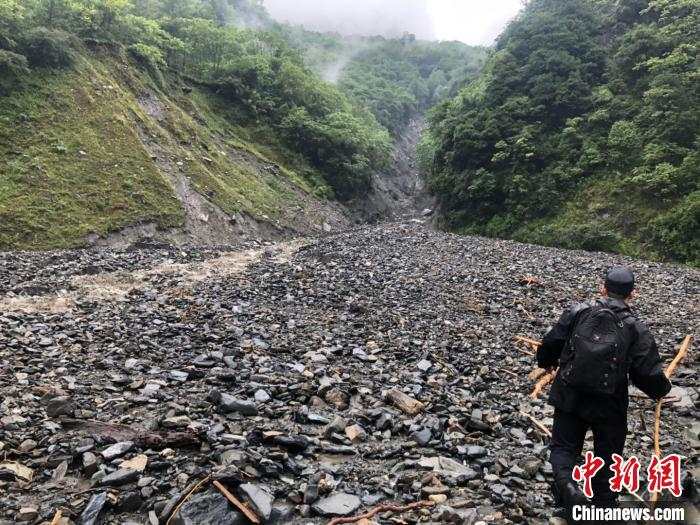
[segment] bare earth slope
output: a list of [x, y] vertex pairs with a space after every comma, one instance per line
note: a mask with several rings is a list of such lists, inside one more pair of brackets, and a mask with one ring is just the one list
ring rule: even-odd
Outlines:
[[[665, 360], [669, 362], [683, 336], [697, 331], [700, 272], [684, 267], [439, 233], [414, 222], [360, 228], [320, 239], [240, 249], [173, 249], [145, 247], [122, 251], [57, 252], [50, 254], [2, 254], [3, 275], [14, 278], [0, 293], [0, 522], [50, 520], [58, 509], [75, 523], [86, 508], [98, 510], [104, 523], [165, 523], [180, 495], [210, 473], [269, 523], [327, 523], [332, 514], [361, 512], [382, 500], [408, 502], [433, 497], [440, 505], [403, 514], [404, 522], [546, 523], [549, 510], [547, 439], [526, 415], [551, 427], [551, 409], [541, 400], [530, 400], [532, 359], [513, 341], [516, 334], [539, 338], [565, 305], [593, 295], [598, 274], [614, 261], [631, 264], [640, 279], [637, 313], [652, 326]], [[662, 450], [685, 455], [684, 471], [698, 470], [697, 343], [675, 375], [681, 403], [663, 409]], [[182, 506], [174, 523], [246, 523], [208, 481]], [[645, 466], [651, 455], [652, 402], [633, 398], [627, 454], [636, 452]], [[394, 389], [420, 402], [404, 407], [386, 396]], [[540, 284], [524, 284], [523, 277], [535, 277]]]

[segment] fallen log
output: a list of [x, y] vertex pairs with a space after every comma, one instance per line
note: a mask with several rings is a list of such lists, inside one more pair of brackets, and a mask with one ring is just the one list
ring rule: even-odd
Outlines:
[[367, 520], [380, 513], [387, 512], [397, 513], [400, 512], [404, 512], [418, 508], [430, 507], [435, 505], [435, 502], [427, 500], [423, 500], [402, 506], [388, 504], [380, 505], [369, 511], [364, 514], [351, 517], [340, 517], [332, 519], [327, 525], [337, 525], [349, 523], [355, 523], [361, 520]]
[[188, 432], [153, 432], [132, 426], [89, 420], [83, 420], [63, 418], [58, 421], [65, 428], [73, 429], [93, 435], [114, 439], [116, 441], [132, 441], [139, 446], [155, 448], [176, 448], [200, 445], [200, 441], [194, 433]]
[[[665, 371], [666, 377], [670, 379], [679, 363], [684, 359], [687, 354], [688, 350], [693, 339], [692, 335], [688, 335], [684, 339], [676, 356], [668, 366]], [[657, 458], [661, 459], [660, 436], [660, 429], [661, 409], [664, 402], [663, 398], [657, 401], [655, 412], [654, 437], [654, 453]], [[652, 493], [651, 502], [651, 508], [654, 508], [659, 496], [658, 492]]]

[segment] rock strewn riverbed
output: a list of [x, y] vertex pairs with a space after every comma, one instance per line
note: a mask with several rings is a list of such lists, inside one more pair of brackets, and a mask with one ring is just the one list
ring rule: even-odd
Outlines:
[[[248, 523], [213, 484], [216, 480], [266, 523], [326, 523], [332, 516], [358, 513], [384, 502], [432, 501], [434, 505], [397, 514], [407, 522], [544, 523], [550, 511], [546, 438], [530, 417], [550, 428], [552, 411], [543, 400], [530, 400], [532, 359], [513, 338], [518, 335], [540, 338], [566, 305], [591, 296], [604, 269], [614, 263], [630, 263], [639, 277], [637, 312], [652, 328], [667, 363], [685, 335], [697, 330], [700, 272], [690, 268], [434, 232], [415, 221], [356, 229], [321, 239], [246, 248], [170, 249], [149, 246], [132, 250], [65, 252], [45, 255], [3, 254], [3, 275], [9, 276], [0, 296], [0, 521], [41, 523], [61, 509], [63, 522], [146, 523], [219, 523]], [[677, 406], [664, 408], [662, 450], [686, 455], [685, 470], [698, 469], [697, 344], [674, 376], [683, 400]], [[652, 402], [633, 398], [627, 453], [638, 452], [645, 466], [651, 454]], [[201, 480], [206, 482], [177, 510], [177, 503]], [[373, 517], [384, 524], [390, 515]]]

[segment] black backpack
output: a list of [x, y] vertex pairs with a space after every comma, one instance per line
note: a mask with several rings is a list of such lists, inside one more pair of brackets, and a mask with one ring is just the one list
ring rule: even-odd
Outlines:
[[627, 341], [625, 335], [625, 325], [623, 319], [611, 309], [600, 303], [595, 303], [582, 310], [575, 320], [573, 329], [561, 357], [562, 379], [567, 386], [580, 391], [596, 394], [613, 394], [616, 390], [621, 373], [625, 368], [627, 349]]

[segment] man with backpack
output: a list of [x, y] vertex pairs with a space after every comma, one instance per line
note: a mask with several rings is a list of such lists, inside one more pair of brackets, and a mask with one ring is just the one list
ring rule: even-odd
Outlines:
[[[617, 507], [617, 494], [610, 490], [609, 481], [613, 454], [622, 455], [627, 433], [628, 377], [636, 387], [653, 399], [661, 399], [671, 390], [671, 384], [663, 372], [662, 363], [653, 336], [645, 325], [635, 318], [628, 304], [634, 288], [635, 281], [633, 273], [626, 267], [613, 267], [606, 274], [599, 299], [575, 305], [564, 312], [555, 326], [547, 333], [537, 353], [538, 366], [547, 369], [559, 368], [549, 395], [549, 403], [555, 407], [554, 419], [550, 449], [550, 460], [554, 476], [553, 490], [556, 505], [565, 508], [569, 521], [573, 505], [592, 504], [599, 507]], [[581, 454], [586, 433], [591, 428], [593, 435], [595, 456], [605, 460], [605, 465], [592, 480], [593, 497], [590, 503], [572, 478], [572, 472]]]

